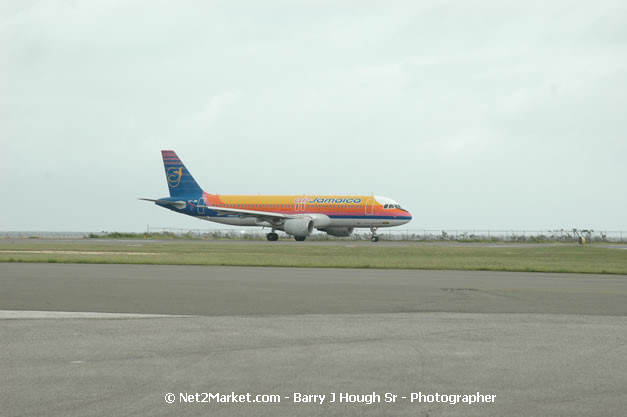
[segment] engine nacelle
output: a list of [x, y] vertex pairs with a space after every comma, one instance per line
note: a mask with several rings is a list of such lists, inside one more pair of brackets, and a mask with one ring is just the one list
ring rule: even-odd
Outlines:
[[346, 237], [350, 236], [353, 232], [354, 228], [352, 227], [327, 227], [329, 228], [319, 229], [319, 230], [323, 231], [332, 236], [339, 237]]
[[283, 230], [288, 234], [295, 236], [301, 237], [305, 237], [309, 235], [313, 232], [314, 224], [313, 220], [306, 218], [300, 219], [289, 219], [284, 222], [283, 226]]
[[331, 219], [326, 215], [318, 213], [310, 213], [306, 215], [314, 221], [314, 227], [318, 229], [324, 228], [330, 226], [331, 222]]

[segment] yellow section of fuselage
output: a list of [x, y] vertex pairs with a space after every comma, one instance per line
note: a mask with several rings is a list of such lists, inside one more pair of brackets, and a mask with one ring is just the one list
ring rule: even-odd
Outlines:
[[332, 215], [349, 214], [363, 214], [366, 210], [371, 214], [381, 206], [373, 196], [345, 195], [260, 195], [207, 195], [206, 200], [209, 206], [233, 208], [237, 209], [286, 213], [294, 213], [303, 212], [320, 213]]
[[366, 204], [367, 200], [375, 201], [373, 196], [339, 196], [327, 195], [323, 196], [319, 195], [254, 195], [216, 195], [217, 201], [226, 204], [246, 204], [282, 205], [307, 204], [323, 204], [346, 205]]

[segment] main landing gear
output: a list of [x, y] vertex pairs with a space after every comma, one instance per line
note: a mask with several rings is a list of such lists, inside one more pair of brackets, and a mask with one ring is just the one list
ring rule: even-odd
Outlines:
[[373, 242], [377, 242], [379, 241], [379, 237], [376, 234], [377, 227], [371, 227], [370, 229], [372, 233], [371, 237], [371, 241]]
[[[274, 232], [271, 232], [267, 234], [266, 237], [268, 241], [277, 241], [279, 238], [278, 234]], [[307, 236], [294, 236], [295, 240], [298, 241], [305, 241], [306, 237]]]

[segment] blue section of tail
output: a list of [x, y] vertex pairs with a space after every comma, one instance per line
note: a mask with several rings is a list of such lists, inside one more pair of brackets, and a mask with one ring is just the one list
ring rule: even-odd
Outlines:
[[185, 197], [198, 198], [198, 196], [202, 194], [202, 190], [196, 182], [190, 173], [174, 151], [170, 150], [161, 150], [166, 176], [168, 186], [171, 197]]

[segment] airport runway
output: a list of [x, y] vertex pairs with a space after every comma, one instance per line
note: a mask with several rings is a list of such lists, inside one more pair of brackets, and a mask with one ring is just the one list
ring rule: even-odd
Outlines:
[[615, 275], [450, 271], [343, 269], [122, 265], [42, 264], [0, 263], [0, 310], [33, 310], [190, 315], [282, 315], [305, 314], [350, 314], [418, 312], [532, 313], [607, 315], [627, 315], [627, 277]]
[[[13, 416], [239, 415], [501, 416], [554, 415], [585, 416], [622, 415], [627, 406], [627, 276], [445, 271], [407, 271], [110, 265], [0, 264], [0, 355], [2, 415]], [[281, 403], [180, 403], [180, 393], [201, 393], [280, 394]], [[411, 393], [472, 394], [496, 395], [494, 404], [410, 402]], [[329, 402], [332, 393], [366, 394], [376, 392], [382, 400], [373, 404]], [[327, 395], [323, 404], [294, 402], [294, 393]], [[167, 393], [175, 393], [176, 401], [170, 405], [164, 400]], [[385, 393], [397, 395], [396, 402], [385, 403]]]

